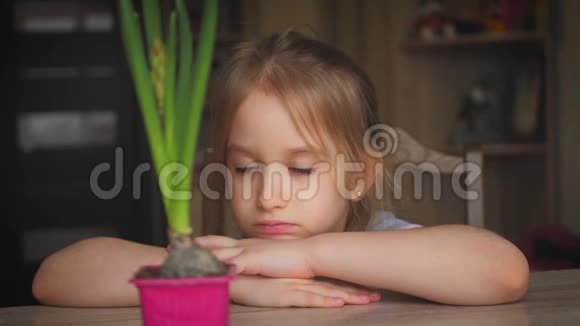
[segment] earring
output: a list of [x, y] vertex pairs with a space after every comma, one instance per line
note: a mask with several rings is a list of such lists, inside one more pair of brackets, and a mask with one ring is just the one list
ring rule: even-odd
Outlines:
[[357, 190], [356, 195], [358, 198], [362, 197], [363, 194], [362, 191], [358, 191]]

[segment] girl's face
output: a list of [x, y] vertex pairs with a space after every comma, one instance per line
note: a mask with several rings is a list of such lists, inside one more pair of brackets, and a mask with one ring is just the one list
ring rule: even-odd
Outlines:
[[276, 97], [255, 90], [246, 98], [237, 111], [233, 121], [227, 146], [226, 163], [232, 174], [232, 196], [231, 203], [237, 224], [246, 237], [277, 239], [290, 239], [307, 237], [322, 233], [344, 231], [350, 202], [338, 192], [333, 176], [333, 163], [308, 147], [308, 142], [301, 135], [294, 125], [284, 105]]

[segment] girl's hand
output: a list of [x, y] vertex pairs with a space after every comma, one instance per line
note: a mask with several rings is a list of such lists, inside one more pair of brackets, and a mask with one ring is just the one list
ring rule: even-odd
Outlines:
[[380, 300], [380, 294], [377, 292], [371, 292], [363, 288], [357, 288], [325, 281], [320, 281], [309, 279], [273, 278], [259, 276], [239, 275], [232, 282], [230, 286], [230, 296], [232, 301], [236, 303], [250, 306], [267, 307], [340, 307], [346, 304], [355, 304], [359, 305], [366, 304]]
[[195, 239], [198, 244], [209, 249], [222, 261], [226, 263], [236, 265], [236, 274], [259, 275], [273, 277], [298, 278], [311, 278], [315, 276], [310, 263], [311, 243], [308, 239], [286, 240], [247, 239], [237, 240], [228, 237], [220, 236], [210, 235], [201, 237]]

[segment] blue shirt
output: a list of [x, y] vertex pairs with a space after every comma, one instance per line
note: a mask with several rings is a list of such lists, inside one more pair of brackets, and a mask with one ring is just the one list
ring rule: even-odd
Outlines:
[[421, 225], [415, 224], [410, 223], [402, 219], [397, 218], [392, 212], [388, 211], [377, 211], [371, 219], [367, 228], [367, 231], [397, 230], [400, 229], [409, 229], [417, 227], [421, 227]]

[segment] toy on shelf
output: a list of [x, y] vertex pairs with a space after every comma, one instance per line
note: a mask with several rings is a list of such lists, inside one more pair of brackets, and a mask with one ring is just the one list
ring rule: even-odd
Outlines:
[[536, 11], [534, 7], [534, 1], [530, 0], [480, 0], [480, 17], [487, 32], [501, 32], [528, 31], [534, 29]]
[[420, 0], [419, 5], [420, 14], [413, 23], [410, 36], [415, 39], [426, 41], [453, 39], [466, 35], [543, 31], [547, 30], [547, 18], [549, 7], [546, 3], [547, 0], [478, 0], [476, 6], [463, 12], [451, 11], [445, 6], [446, 2], [441, 0]]
[[421, 0], [421, 13], [414, 25], [413, 29], [417, 37], [424, 40], [434, 40], [442, 38], [453, 38], [456, 34], [453, 21], [447, 14], [441, 2], [437, 0]]
[[513, 106], [512, 127], [513, 136], [519, 141], [528, 142], [537, 140], [539, 128], [539, 118], [543, 100], [541, 92], [542, 88], [542, 80], [540, 62], [531, 62], [529, 66], [514, 77], [514, 102]]
[[484, 78], [473, 83], [464, 95], [461, 104], [458, 120], [452, 135], [451, 140], [452, 145], [484, 144], [505, 142], [505, 130], [506, 120], [501, 90], [496, 79], [490, 77]]

